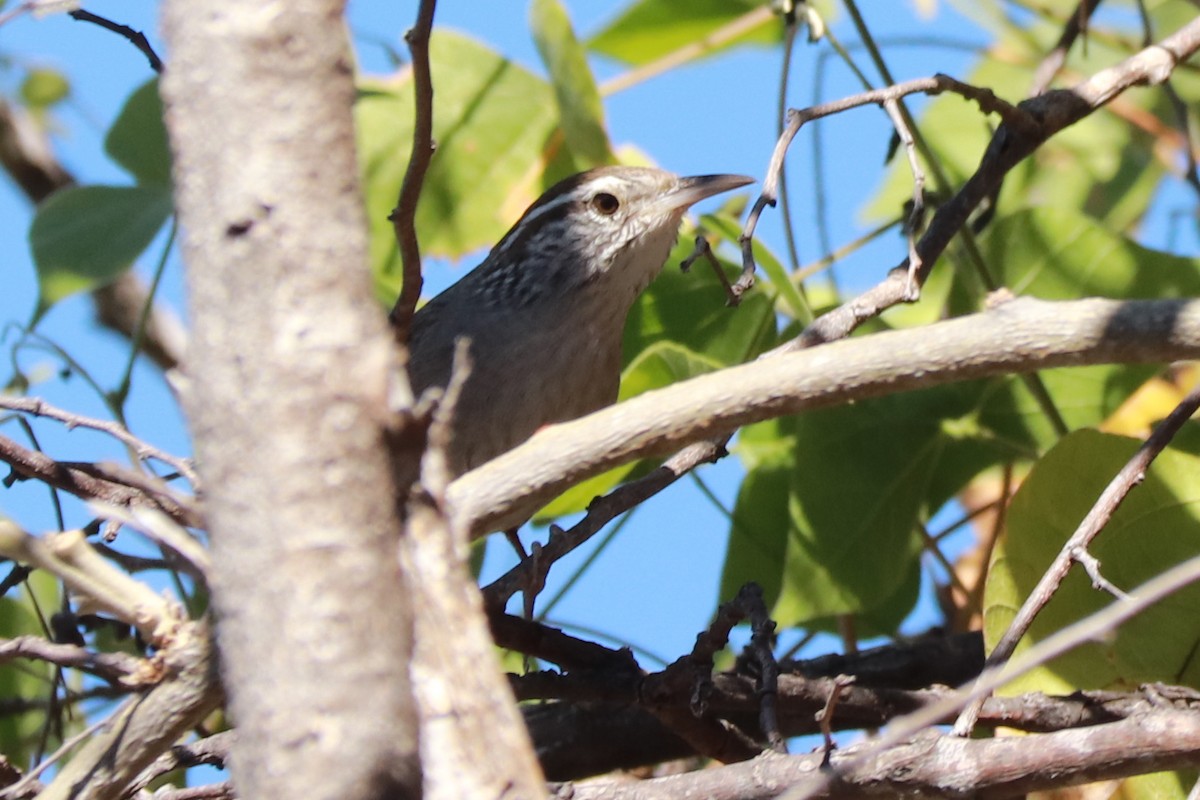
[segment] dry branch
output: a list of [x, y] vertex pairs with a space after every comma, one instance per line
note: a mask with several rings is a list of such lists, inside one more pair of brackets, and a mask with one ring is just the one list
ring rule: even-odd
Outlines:
[[1021, 297], [986, 311], [918, 329], [889, 332], [831, 343], [719, 371], [643, 395], [575, 421], [542, 429], [523, 445], [454, 481], [447, 494], [456, 524], [476, 537], [521, 522], [560, 492], [583, 479], [636, 458], [665, 455], [688, 443], [728, 434], [748, 423], [866, 398], [997, 375], [1084, 364], [1167, 362], [1200, 356], [1200, 301], [1171, 300], [1145, 301], [1084, 300], [1058, 303]]

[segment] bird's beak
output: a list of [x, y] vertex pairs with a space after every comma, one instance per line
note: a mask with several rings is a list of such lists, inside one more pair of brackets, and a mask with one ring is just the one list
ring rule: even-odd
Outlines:
[[746, 176], [724, 174], [726, 175], [707, 175], [680, 178], [675, 186], [659, 198], [656, 204], [664, 211], [682, 211], [694, 204], [709, 197], [752, 183], [754, 179]]

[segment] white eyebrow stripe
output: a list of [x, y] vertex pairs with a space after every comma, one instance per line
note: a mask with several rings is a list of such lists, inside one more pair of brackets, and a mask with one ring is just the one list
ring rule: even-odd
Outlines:
[[[569, 190], [531, 210], [521, 219], [518, 225], [523, 226], [562, 206], [579, 200], [583, 194], [581, 190], [585, 187], [590, 191], [607, 191], [614, 193], [618, 191], [624, 180], [617, 176], [597, 176], [585, 184], [574, 186]], [[507, 250], [513, 240], [509, 235], [496, 246], [494, 252], [502, 253]]]
[[568, 204], [576, 200], [576, 191], [573, 190], [565, 193], [538, 207], [530, 212], [522, 219], [520, 224], [525, 224], [564, 204]]

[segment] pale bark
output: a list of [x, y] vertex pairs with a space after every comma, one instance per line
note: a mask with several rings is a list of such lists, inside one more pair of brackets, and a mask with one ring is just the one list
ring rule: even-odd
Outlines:
[[365, 229], [351, 118], [353, 64], [337, 0], [299, 0], [285, 4], [218, 0], [204, 3], [169, 2], [164, 9], [172, 63], [163, 82], [194, 325], [184, 396], [202, 475], [213, 549], [213, 595], [225, 685], [239, 733], [232, 763], [239, 797], [378, 798], [419, 796], [416, 719], [408, 673], [412, 618], [396, 551], [402, 522], [388, 451], [388, 386], [395, 367], [389, 331], [370, 290]]

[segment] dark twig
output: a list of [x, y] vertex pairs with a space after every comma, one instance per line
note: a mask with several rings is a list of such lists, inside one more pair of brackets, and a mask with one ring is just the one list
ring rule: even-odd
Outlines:
[[80, 465], [56, 461], [43, 453], [26, 448], [7, 437], [0, 435], [0, 461], [8, 464], [19, 478], [32, 479], [82, 498], [101, 500], [119, 506], [148, 505], [159, 509], [174, 521], [187, 527], [205, 527], [200, 513], [189, 500], [168, 491], [165, 487], [149, 486], [144, 479], [139, 481], [142, 485], [136, 488], [130, 486], [131, 474], [122, 474], [122, 480], [112, 480], [114, 473], [113, 468], [102, 468], [96, 465]]
[[[1106, 525], [1131, 490], [1144, 480], [1146, 471], [1156, 457], [1200, 406], [1200, 384], [1198, 384], [1159, 425], [1105, 488], [1076, 530], [1067, 541], [1023, 604], [1003, 636], [987, 659], [985, 670], [1004, 664], [1011, 656], [1018, 642], [1060, 586], [1071, 566]], [[967, 736], [973, 727], [981, 701], [977, 700], [965, 708], [956, 723], [954, 730], [957, 735]]]
[[88, 11], [79, 9], [68, 12], [70, 17], [78, 21], [89, 22], [122, 36], [137, 48], [148, 59], [150, 66], [155, 73], [162, 74], [164, 67], [163, 63], [157, 55], [144, 34], [125, 25], [117, 23]]
[[497, 612], [488, 614], [489, 626], [496, 644], [504, 648], [513, 650], [557, 665], [565, 670], [607, 671], [610, 676], [614, 674], [640, 675], [638, 664], [628, 649], [614, 650], [592, 642], [573, 637], [556, 628], [534, 621], [503, 613]]
[[1065, 62], [1067, 56], [1076, 39], [1086, 32], [1088, 21], [1102, 0], [1081, 0], [1078, 6], [1069, 16], [1057, 43], [1037, 67], [1029, 94], [1035, 96], [1044, 93]]
[[715, 275], [726, 293], [729, 305], [736, 305], [739, 298], [733, 294], [731, 285], [719, 261], [713, 252], [707, 238], [699, 234], [695, 239], [694, 250], [680, 263], [681, 271], [688, 272], [697, 259], [704, 258], [711, 267]]
[[682, 449], [658, 468], [640, 479], [618, 487], [608, 494], [592, 501], [584, 518], [567, 530], [554, 533], [540, 551], [538, 564], [529, 559], [521, 562], [482, 590], [486, 604], [492, 608], [503, 608], [511, 597], [530, 583], [536, 571], [548, 571], [551, 565], [587, 541], [613, 519], [660, 492], [699, 465], [714, 462], [725, 455], [724, 447], [712, 442], [700, 442]]
[[401, 290], [389, 317], [400, 340], [407, 341], [408, 332], [423, 285], [420, 248], [415, 226], [415, 215], [425, 176], [436, 148], [432, 136], [433, 114], [433, 91], [429, 55], [429, 42], [437, 0], [421, 0], [415, 24], [404, 36], [411, 53], [414, 85], [415, 111], [412, 151], [395, 209], [390, 213], [401, 256], [403, 273]]
[[138, 670], [143, 660], [122, 652], [98, 653], [76, 645], [53, 643], [39, 636], [23, 636], [10, 639], [0, 639], [0, 664], [15, 658], [35, 659], [63, 667], [75, 668], [94, 675], [114, 684], [118, 684]]
[[775, 622], [769, 618], [762, 590], [757, 584], [749, 584], [739, 593], [738, 600], [751, 620], [752, 635], [749, 649], [758, 670], [757, 691], [759, 702], [759, 726], [771, 750], [777, 753], [787, 754], [787, 747], [780, 730], [778, 718], [778, 694], [779, 666], [773, 653]]
[[[708, 711], [708, 700], [713, 688], [713, 671], [715, 655], [727, 646], [729, 634], [735, 625], [751, 615], [757, 595], [758, 605], [762, 605], [761, 588], [753, 584], [746, 584], [734, 599], [720, 605], [713, 621], [707, 629], [698, 634], [692, 652], [677, 660], [660, 673], [648, 677], [643, 684], [641, 696], [647, 707], [667, 726], [701, 754], [727, 763], [749, 759], [758, 754], [759, 748], [752, 739], [733, 727], [724, 725]], [[685, 693], [688, 697], [687, 709], [682, 709], [676, 699]]]

